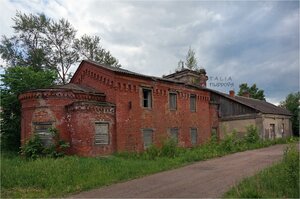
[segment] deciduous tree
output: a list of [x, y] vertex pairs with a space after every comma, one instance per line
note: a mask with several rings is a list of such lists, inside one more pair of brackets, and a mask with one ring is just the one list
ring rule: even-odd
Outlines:
[[74, 47], [79, 53], [81, 59], [86, 59], [96, 61], [96, 62], [106, 64], [115, 67], [121, 67], [121, 66], [116, 58], [112, 56], [110, 52], [103, 49], [100, 43], [101, 38], [97, 36], [93, 36], [83, 35], [80, 39], [76, 39]]
[[21, 108], [20, 103], [18, 100], [18, 95], [23, 92], [32, 89], [42, 88], [47, 87], [53, 84], [56, 78], [56, 74], [50, 70], [41, 71], [37, 71], [32, 67], [21, 67], [18, 66], [14, 67], [10, 67], [6, 69], [5, 74], [0, 75], [2, 79], [1, 92], [1, 109], [2, 107], [1, 116], [2, 122], [1, 129], [1, 146], [9, 149], [13, 149], [17, 150], [20, 145], [20, 126]]
[[1, 58], [7, 62], [8, 67], [17, 66], [32, 66], [35, 70], [54, 69], [57, 73], [58, 81], [63, 84], [67, 84], [69, 75], [70, 68], [78, 62], [80, 58], [88, 59], [115, 67], [119, 67], [121, 66], [116, 58], [112, 56], [110, 52], [101, 47], [100, 42], [100, 37], [96, 36], [92, 37], [87, 35], [82, 36], [80, 39], [76, 39], [76, 31], [73, 27], [67, 20], [63, 19], [56, 21], [42, 14], [25, 14], [18, 11], [16, 15], [13, 19], [14, 23], [13, 30], [14, 28], [15, 33], [12, 37], [2, 36], [0, 47]]
[[280, 106], [288, 110], [292, 113], [292, 119], [291, 117], [292, 123], [292, 127], [294, 135], [300, 136], [299, 135], [299, 124], [300, 100], [300, 92], [295, 92], [297, 93], [292, 93], [288, 94], [285, 100], [281, 102], [280, 101]]
[[265, 100], [264, 90], [262, 90], [256, 87], [256, 84], [253, 84], [250, 88], [247, 83], [244, 83], [239, 85], [239, 90], [238, 94], [239, 96], [243, 96], [245, 92], [249, 93], [250, 97], [254, 99]]

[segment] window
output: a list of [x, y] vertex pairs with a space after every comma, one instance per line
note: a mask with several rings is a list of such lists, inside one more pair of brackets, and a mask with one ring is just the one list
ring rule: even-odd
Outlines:
[[218, 137], [217, 128], [212, 128], [211, 134], [211, 138], [214, 139], [218, 139]]
[[173, 139], [177, 144], [178, 142], [178, 130], [179, 132], [178, 128], [170, 128], [170, 138]]
[[95, 145], [105, 145], [109, 144], [109, 124], [107, 123], [100, 122], [96, 122], [95, 125]]
[[52, 123], [50, 122], [38, 122], [40, 123], [35, 123], [33, 124], [34, 128], [34, 132], [38, 135], [41, 140], [42, 144], [45, 146], [50, 146], [52, 143], [52, 135], [50, 131], [50, 130], [52, 127]]
[[271, 138], [275, 138], [275, 124], [270, 124], [270, 132]]
[[191, 143], [192, 145], [196, 145], [197, 143], [198, 137], [197, 128], [192, 128], [190, 129], [191, 137]]
[[142, 89], [143, 95], [143, 102], [142, 100], [143, 107], [147, 108], [151, 108], [152, 106], [152, 91], [149, 89]]
[[143, 129], [142, 131], [143, 135], [144, 149], [146, 149], [152, 145], [153, 141], [153, 130], [151, 129]]
[[169, 106], [170, 110], [176, 110], [177, 108], [177, 94], [175, 93], [169, 93]]
[[191, 95], [190, 98], [190, 111], [192, 112], [196, 112], [196, 96], [195, 95]]

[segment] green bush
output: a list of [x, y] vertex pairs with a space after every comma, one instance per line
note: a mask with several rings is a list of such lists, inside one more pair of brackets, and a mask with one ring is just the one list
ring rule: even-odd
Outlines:
[[224, 151], [229, 152], [234, 151], [236, 150], [238, 145], [240, 144], [240, 140], [237, 135], [237, 133], [234, 129], [234, 131], [225, 135], [224, 139], [220, 142], [220, 146]]
[[149, 147], [147, 149], [142, 155], [145, 159], [153, 160], [159, 157], [163, 157], [174, 158], [177, 156], [178, 156], [180, 150], [177, 146], [177, 144], [176, 140], [172, 139], [168, 139], [164, 141], [161, 147], [158, 147], [154, 145], [152, 145]]
[[151, 145], [151, 146], [147, 148], [143, 155], [144, 155], [145, 159], [153, 160], [157, 158], [158, 156], [159, 158], [161, 154], [161, 150], [157, 147], [155, 145]]
[[246, 129], [247, 131], [245, 132], [247, 132], [245, 136], [245, 138], [244, 138], [247, 143], [257, 143], [259, 140], [260, 139], [259, 136], [257, 127], [253, 125], [249, 125], [251, 126], [247, 126]]
[[58, 130], [54, 128], [49, 129], [49, 130], [52, 136], [52, 144], [49, 146], [44, 146], [41, 141], [41, 140], [37, 134], [35, 133], [32, 134], [31, 138], [27, 141], [25, 145], [21, 147], [21, 155], [22, 155], [27, 158], [36, 159], [42, 157], [50, 157], [54, 158], [61, 157], [65, 155], [65, 150], [69, 147], [69, 143], [68, 143], [61, 139]]
[[170, 157], [172, 158], [176, 157], [178, 150], [177, 144], [176, 140], [172, 139], [168, 139], [164, 141], [161, 149], [161, 156], [166, 157]]
[[38, 135], [34, 134], [33, 134], [28, 141], [27, 141], [25, 145], [21, 147], [21, 155], [25, 156], [27, 158], [37, 159], [38, 158], [44, 156], [44, 148], [42, 143], [41, 140]]

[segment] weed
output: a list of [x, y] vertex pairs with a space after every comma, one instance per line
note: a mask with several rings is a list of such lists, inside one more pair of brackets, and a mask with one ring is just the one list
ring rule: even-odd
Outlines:
[[61, 157], [65, 155], [65, 150], [69, 147], [69, 143], [66, 142], [60, 138], [60, 134], [56, 128], [51, 128], [49, 130], [52, 136], [52, 142], [49, 146], [45, 146], [43, 145], [41, 140], [37, 134], [33, 133], [29, 140], [26, 143], [26, 144], [21, 147], [21, 155], [22, 155], [27, 158], [36, 159], [42, 157], [55, 157], [53, 158]]
[[229, 198], [300, 198], [299, 191], [299, 152], [294, 146], [290, 145], [285, 149], [284, 156], [282, 162], [271, 167], [263, 170], [256, 175], [252, 177], [244, 179], [241, 183], [234, 187], [225, 194], [224, 197]]

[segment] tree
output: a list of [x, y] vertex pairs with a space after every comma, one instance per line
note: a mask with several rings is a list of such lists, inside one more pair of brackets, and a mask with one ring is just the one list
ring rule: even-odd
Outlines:
[[110, 52], [103, 49], [101, 45], [100, 44], [100, 37], [96, 36], [92, 36], [84, 35], [79, 39], [76, 39], [75, 44], [74, 42], [74, 47], [79, 53], [81, 59], [84, 59], [93, 60], [97, 62], [105, 64], [116, 67], [121, 67], [121, 66], [118, 62], [118, 60], [111, 55]]
[[243, 83], [239, 85], [239, 89], [240, 87], [238, 94], [239, 96], [243, 96], [245, 92], [249, 93], [250, 97], [254, 99], [265, 100], [264, 90], [258, 89], [256, 86], [256, 84], [253, 84], [250, 88], [247, 83]]
[[75, 30], [68, 21], [64, 19], [61, 19], [57, 22], [52, 20], [47, 27], [45, 35], [46, 35], [45, 42], [50, 49], [48, 56], [48, 61], [53, 67], [56, 71], [62, 84], [66, 84], [68, 81], [68, 72], [71, 66], [76, 63], [79, 59], [79, 55], [75, 49], [73, 48], [76, 32]]
[[188, 69], [192, 70], [196, 70], [198, 69], [197, 65], [197, 61], [195, 55], [195, 51], [190, 47], [187, 54], [186, 59], [185, 65]]
[[112, 56], [110, 52], [102, 48], [100, 44], [100, 37], [94, 37], [84, 36], [80, 39], [76, 39], [76, 31], [68, 21], [64, 19], [61, 19], [57, 21], [47, 17], [43, 14], [29, 14], [29, 15], [18, 12], [17, 13], [13, 20], [15, 24], [13, 27], [15, 34], [9, 38], [3, 35], [0, 46], [0, 52], [1, 56], [7, 63], [9, 67], [16, 66], [31, 66], [36, 70], [53, 69], [56, 71], [58, 78], [57, 78], [60, 83], [66, 84], [70, 75], [69, 70], [79, 59], [85, 57], [94, 61], [104, 63], [113, 66], [118, 67], [122, 66], [118, 63], [117, 59]]
[[299, 136], [299, 120], [300, 102], [300, 92], [295, 92], [297, 93], [292, 93], [288, 94], [285, 100], [281, 102], [280, 101], [280, 106], [288, 110], [292, 113], [292, 119], [291, 117], [292, 123], [293, 134]]
[[10, 38], [3, 35], [0, 46], [0, 52], [2, 59], [6, 60], [10, 66], [29, 66], [29, 65], [35, 69], [47, 68], [49, 66], [46, 60], [46, 55], [48, 54], [48, 50], [47, 46], [44, 41], [44, 35], [45, 30], [49, 23], [49, 18], [48, 20], [44, 14], [36, 15], [32, 14], [28, 15], [17, 12], [16, 16], [13, 18], [14, 24], [13, 28], [16, 34]]
[[0, 75], [2, 79], [1, 100], [1, 109], [2, 107], [1, 116], [2, 121], [1, 132], [1, 146], [7, 149], [12, 149], [17, 150], [20, 145], [20, 126], [21, 108], [20, 103], [18, 100], [18, 95], [25, 91], [33, 89], [42, 88], [47, 87], [53, 84], [56, 78], [56, 74], [50, 70], [41, 71], [37, 71], [32, 67], [21, 67], [17, 66], [15, 67], [11, 67], [6, 69], [5, 74]]

